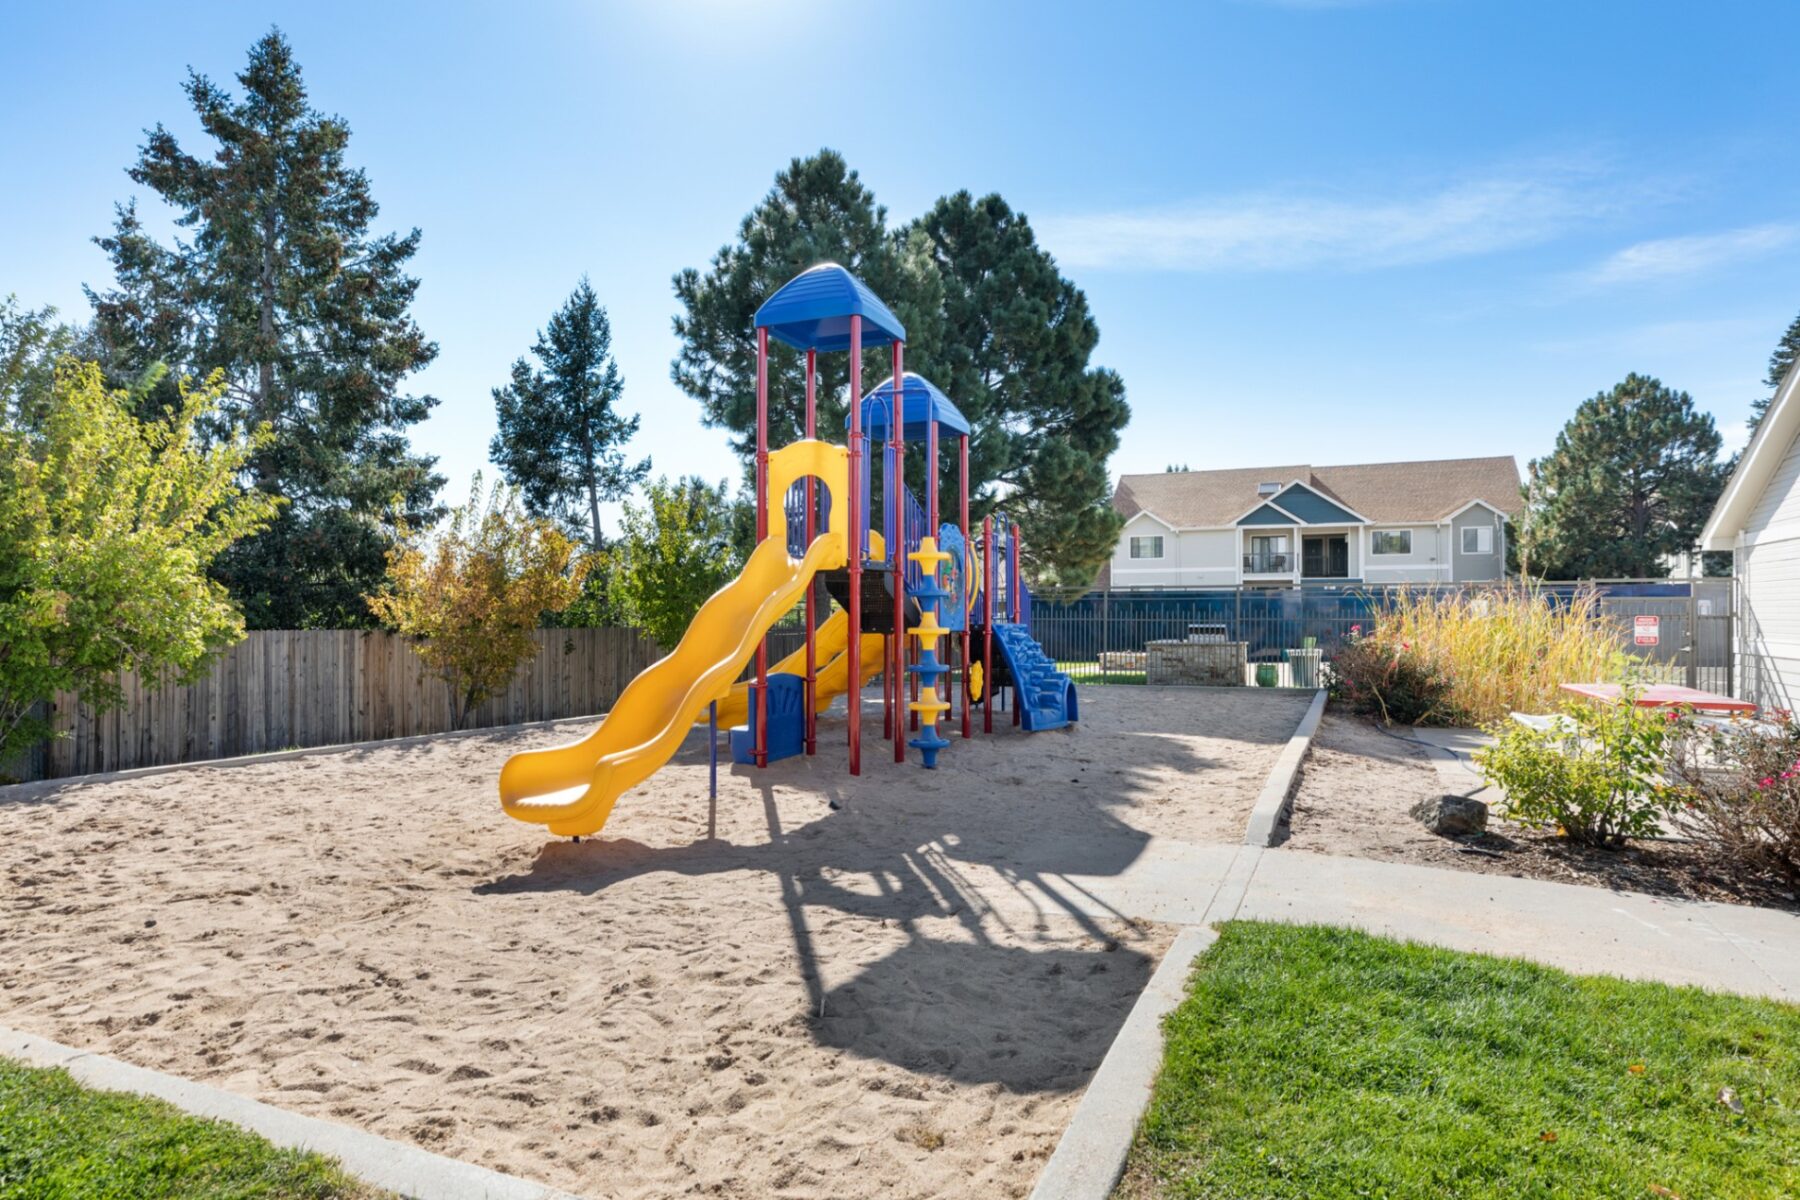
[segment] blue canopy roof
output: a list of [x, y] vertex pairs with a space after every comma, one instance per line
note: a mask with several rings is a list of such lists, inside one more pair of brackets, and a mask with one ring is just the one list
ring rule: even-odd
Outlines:
[[822, 263], [805, 271], [778, 289], [755, 313], [754, 326], [768, 326], [771, 337], [801, 350], [844, 351], [849, 348], [850, 316], [862, 316], [861, 346], [868, 349], [906, 341], [905, 327], [862, 280], [835, 263]]
[[[936, 420], [941, 433], [947, 432], [953, 435], [968, 435], [971, 428], [966, 418], [949, 398], [936, 386], [916, 373], [905, 372], [902, 394], [905, 438], [909, 440], [923, 440], [927, 434], [930, 422]], [[868, 393], [862, 401], [864, 430], [874, 440], [888, 440], [893, 402], [893, 380], [891, 376]]]

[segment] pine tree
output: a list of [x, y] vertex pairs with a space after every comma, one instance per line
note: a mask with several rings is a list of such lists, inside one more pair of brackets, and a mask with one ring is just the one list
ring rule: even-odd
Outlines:
[[1772, 353], [1764, 383], [1770, 389], [1769, 394], [1753, 401], [1750, 427], [1752, 435], [1760, 424], [1777, 391], [1800, 356], [1800, 316], [1797, 316], [1787, 329]]
[[1552, 455], [1531, 464], [1530, 572], [1542, 578], [1644, 577], [1665, 574], [1670, 557], [1691, 550], [1723, 486], [1728, 467], [1717, 459], [1722, 442], [1710, 415], [1696, 409], [1690, 395], [1665, 387], [1659, 380], [1633, 373], [1615, 387], [1584, 402], [1558, 436]]
[[[976, 518], [1003, 504], [1023, 528], [1037, 580], [1063, 591], [1084, 586], [1112, 552], [1118, 531], [1105, 464], [1129, 415], [1118, 375], [1087, 365], [1099, 332], [1080, 290], [1060, 276], [1053, 259], [1038, 246], [1027, 221], [994, 195], [977, 201], [966, 192], [941, 200], [930, 213], [895, 233], [886, 232], [886, 212], [838, 154], [828, 150], [789, 165], [766, 198], [743, 220], [736, 242], [721, 249], [705, 274], [689, 269], [675, 277], [675, 290], [686, 311], [674, 321], [683, 346], [671, 372], [676, 383], [700, 402], [706, 423], [729, 430], [733, 447], [748, 465], [754, 439], [754, 309], [781, 284], [819, 261], [836, 261], [862, 276], [907, 326], [906, 366], [942, 386], [971, 421], [971, 496]], [[804, 393], [801, 355], [775, 346], [770, 367], [770, 442], [777, 446], [800, 435]], [[841, 437], [846, 374], [841, 355], [821, 358], [820, 436]], [[889, 374], [885, 350], [871, 354], [862, 374], [865, 389]], [[953, 450], [946, 445], [941, 477], [955, 480]], [[907, 474], [916, 482], [924, 470], [913, 456]]]
[[600, 504], [620, 499], [648, 475], [650, 459], [629, 463], [622, 447], [639, 429], [639, 417], [622, 415], [617, 407], [624, 385], [611, 351], [610, 321], [585, 276], [562, 308], [554, 314], [532, 348], [540, 367], [521, 358], [514, 363], [510, 384], [493, 390], [499, 429], [490, 446], [490, 455], [508, 482], [519, 489], [529, 513], [559, 520], [566, 528], [579, 529], [592, 552], [598, 553], [604, 545], [600, 523]]
[[409, 315], [418, 282], [404, 271], [420, 244], [417, 228], [402, 236], [370, 232], [378, 211], [364, 173], [346, 162], [349, 125], [310, 107], [299, 67], [283, 34], [274, 30], [251, 47], [240, 98], [191, 71], [184, 90], [211, 143], [204, 154], [189, 153], [161, 124], [152, 129], [129, 176], [171, 205], [183, 233], [165, 247], [146, 232], [133, 204], [120, 206], [112, 235], [96, 239], [112, 260], [117, 283], [105, 293], [88, 292], [109, 368], [133, 376], [161, 361], [172, 371], [147, 402], [162, 405], [179, 378], [222, 372], [227, 388], [221, 421], [268, 426], [274, 434], [247, 466], [257, 488], [290, 500], [269, 530], [232, 548], [216, 568], [256, 628], [368, 624], [363, 597], [381, 584], [395, 516], [415, 528], [437, 518], [435, 459], [411, 452], [405, 430], [426, 417], [436, 400], [401, 393], [400, 383], [437, 354]]
[[1088, 365], [1100, 334], [1083, 292], [1059, 273], [1054, 259], [1037, 244], [1028, 220], [995, 194], [978, 199], [965, 190], [943, 198], [912, 226], [910, 242], [922, 246], [940, 278], [944, 309], [942, 341], [932, 356], [944, 365], [938, 381], [971, 421], [971, 486], [976, 507], [982, 514], [1003, 501], [1018, 524], [1039, 586], [1063, 592], [1083, 590], [1114, 551], [1122, 522], [1110, 505], [1111, 486], [1106, 465], [1130, 416], [1123, 381], [1113, 371]]
[[[838, 153], [827, 149], [809, 158], [792, 160], [764, 199], [741, 221], [735, 243], [720, 248], [705, 273], [689, 267], [673, 277], [674, 292], [683, 309], [672, 322], [682, 347], [670, 370], [674, 383], [699, 402], [704, 424], [728, 430], [731, 446], [752, 474], [755, 433], [755, 311], [775, 290], [799, 273], [824, 261], [836, 262], [864, 280], [907, 327], [906, 370], [929, 373], [929, 348], [935, 344], [939, 305], [935, 275], [886, 227], [886, 212]], [[772, 341], [769, 368], [770, 445], [778, 447], [802, 436], [804, 428], [804, 355]], [[845, 429], [848, 368], [845, 354], [820, 355], [817, 403], [819, 436], [841, 441]], [[865, 391], [891, 373], [889, 349], [866, 352], [861, 377]]]

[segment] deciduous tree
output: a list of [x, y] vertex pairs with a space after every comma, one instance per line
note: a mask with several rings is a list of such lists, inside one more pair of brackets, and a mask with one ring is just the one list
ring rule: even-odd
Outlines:
[[1533, 484], [1526, 497], [1536, 506], [1529, 517], [1531, 573], [1544, 578], [1638, 577], [1665, 574], [1671, 557], [1692, 549], [1724, 483], [1728, 466], [1717, 460], [1722, 442], [1710, 415], [1696, 409], [1690, 395], [1669, 388], [1654, 378], [1633, 373], [1615, 387], [1582, 403], [1559, 435], [1552, 454], [1531, 464]]
[[219, 420], [224, 383], [216, 377], [201, 389], [175, 388], [172, 406], [150, 421], [135, 417], [129, 393], [106, 390], [98, 366], [70, 361], [57, 368], [41, 418], [28, 426], [0, 423], [0, 684], [0, 763], [10, 758], [47, 732], [32, 709], [58, 691], [75, 692], [85, 704], [102, 710], [121, 702], [120, 671], [190, 680], [204, 670], [210, 655], [242, 637], [243, 620], [223, 587], [208, 576], [211, 565], [229, 546], [268, 524], [279, 500], [239, 484], [239, 473], [264, 436]]
[[114, 287], [89, 293], [108, 366], [132, 378], [157, 361], [172, 369], [150, 408], [166, 403], [177, 379], [220, 374], [226, 384], [221, 419], [268, 426], [274, 435], [256, 449], [248, 467], [258, 489], [291, 501], [270, 528], [225, 553], [217, 567], [254, 627], [332, 626], [367, 621], [362, 595], [378, 586], [392, 532], [385, 515], [396, 511], [415, 526], [436, 517], [434, 459], [411, 451], [405, 431], [428, 414], [436, 400], [402, 392], [403, 381], [437, 354], [409, 314], [418, 282], [405, 271], [419, 244], [418, 229], [402, 235], [372, 232], [378, 209], [365, 174], [346, 159], [349, 126], [312, 108], [292, 48], [277, 30], [253, 45], [238, 95], [193, 72], [184, 88], [209, 144], [196, 153], [160, 124], [151, 130], [129, 175], [170, 205], [181, 233], [165, 245], [146, 231], [133, 203], [120, 206], [112, 235], [96, 239], [113, 263]]
[[604, 545], [600, 524], [600, 505], [618, 500], [647, 477], [651, 460], [628, 461], [623, 446], [638, 430], [639, 418], [619, 411], [623, 380], [612, 354], [610, 321], [585, 276], [562, 308], [554, 314], [533, 345], [536, 367], [523, 357], [514, 363], [510, 384], [493, 390], [499, 431], [490, 444], [490, 455], [509, 483], [520, 489], [527, 510], [582, 530], [590, 552], [598, 553]]
[[743, 561], [733, 545], [735, 514], [724, 481], [715, 487], [697, 478], [684, 478], [674, 482], [659, 477], [646, 488], [646, 504], [625, 504], [622, 536], [609, 548], [610, 596], [623, 618], [667, 648], [676, 645], [702, 604], [737, 572]]
[[591, 563], [553, 521], [524, 514], [511, 490], [499, 486], [484, 503], [480, 475], [475, 476], [468, 503], [452, 510], [446, 522], [434, 532], [402, 540], [389, 551], [387, 587], [366, 599], [371, 611], [387, 626], [418, 641], [418, 654], [446, 685], [454, 728], [463, 726], [474, 709], [508, 684], [520, 665], [535, 652], [532, 634], [543, 614], [567, 608], [578, 596]]

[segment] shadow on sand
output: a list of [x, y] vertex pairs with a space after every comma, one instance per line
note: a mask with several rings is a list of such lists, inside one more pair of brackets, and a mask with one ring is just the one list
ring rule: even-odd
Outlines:
[[[1023, 1091], [1059, 1091], [1079, 1087], [1095, 1069], [1154, 965], [1150, 957], [1117, 941], [1118, 923], [1126, 920], [1070, 878], [1119, 876], [1139, 858], [1150, 837], [1109, 812], [1111, 798], [1163, 772], [1195, 773], [1217, 765], [1179, 739], [1135, 733], [1131, 765], [1088, 782], [1077, 775], [1058, 787], [994, 789], [980, 770], [980, 741], [957, 744], [963, 759], [919, 780], [920, 792], [857, 798], [858, 782], [842, 774], [841, 764], [792, 759], [759, 772], [735, 770], [761, 798], [768, 839], [747, 845], [711, 838], [686, 845], [655, 848], [626, 838], [547, 842], [528, 870], [477, 886], [479, 895], [565, 891], [596, 896], [625, 880], [660, 872], [691, 876], [736, 872], [767, 874], [777, 881], [809, 997], [808, 1026], [818, 1043], [922, 1073]], [[826, 992], [807, 910], [819, 908], [896, 924], [908, 934], [905, 944]], [[783, 826], [775, 789], [822, 791], [838, 809], [790, 829]], [[1042, 933], [1054, 917], [1073, 921], [1085, 935], [1080, 945], [1023, 945], [995, 934]], [[929, 937], [920, 923], [936, 917], [957, 920], [963, 937], [951, 940]], [[705, 763], [704, 733], [685, 747], [677, 761]], [[983, 892], [996, 876], [1009, 894], [1002, 905]], [[873, 738], [865, 753], [883, 754], [886, 745]], [[969, 878], [970, 867], [984, 868], [982, 885]], [[1006, 835], [994, 838], [997, 805]]]

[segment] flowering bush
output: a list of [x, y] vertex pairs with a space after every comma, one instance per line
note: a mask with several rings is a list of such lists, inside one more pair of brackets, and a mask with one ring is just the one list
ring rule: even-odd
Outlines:
[[1558, 829], [1575, 842], [1609, 848], [1621, 847], [1627, 839], [1658, 833], [1662, 817], [1677, 805], [1683, 794], [1662, 777], [1670, 752], [1687, 726], [1677, 712], [1638, 708], [1629, 689], [1617, 704], [1570, 703], [1564, 706], [1565, 728], [1541, 730], [1510, 721], [1496, 727], [1497, 742], [1476, 751], [1474, 757], [1486, 781], [1505, 790], [1505, 816], [1523, 824]]
[[1456, 724], [1458, 715], [1448, 705], [1449, 681], [1423, 656], [1414, 652], [1410, 644], [1363, 636], [1360, 626], [1355, 627], [1333, 661], [1331, 694], [1347, 703], [1356, 713], [1379, 716], [1386, 723], [1419, 724]]
[[1687, 806], [1685, 822], [1725, 868], [1742, 868], [1775, 874], [1800, 890], [1800, 727], [1789, 714], [1779, 713], [1773, 724], [1738, 722], [1711, 728], [1686, 740], [1672, 770]]

